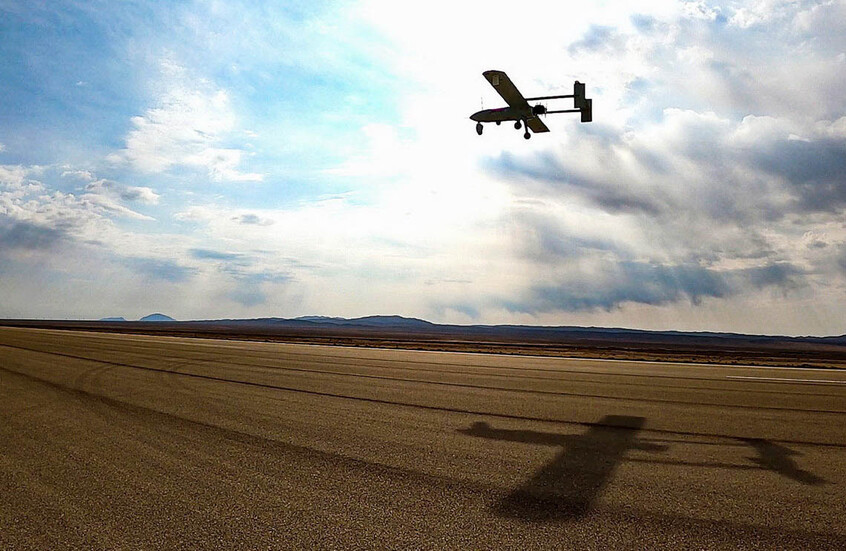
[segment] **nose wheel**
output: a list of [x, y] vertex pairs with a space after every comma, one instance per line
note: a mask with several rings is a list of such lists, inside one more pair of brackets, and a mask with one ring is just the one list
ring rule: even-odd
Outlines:
[[514, 124], [514, 128], [519, 130], [521, 127], [521, 123], [520, 121], [516, 121]]
[[477, 123], [476, 128], [476, 130], [477, 134], [481, 136], [483, 132], [483, 126], [481, 123]]
[[531, 134], [527, 131], [524, 133], [523, 138], [527, 140], [531, 138]]

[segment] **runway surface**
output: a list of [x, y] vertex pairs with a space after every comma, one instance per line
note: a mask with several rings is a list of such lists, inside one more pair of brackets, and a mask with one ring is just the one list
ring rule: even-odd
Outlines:
[[611, 548], [846, 549], [846, 371], [715, 366], [386, 350], [4, 328], [0, 329], [0, 549], [119, 548], [392, 549], [607, 549]]

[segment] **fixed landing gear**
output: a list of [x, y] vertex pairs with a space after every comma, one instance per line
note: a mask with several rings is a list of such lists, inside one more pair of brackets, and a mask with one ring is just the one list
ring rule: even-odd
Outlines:
[[[523, 136], [526, 140], [530, 139], [531, 135], [528, 127], [524, 121], [517, 120], [514, 124], [514, 128], [517, 129], [525, 128]], [[483, 133], [483, 124], [478, 121], [475, 127], [477, 134], [481, 136]], [[501, 125], [501, 121], [491, 121], [496, 123], [497, 126]]]

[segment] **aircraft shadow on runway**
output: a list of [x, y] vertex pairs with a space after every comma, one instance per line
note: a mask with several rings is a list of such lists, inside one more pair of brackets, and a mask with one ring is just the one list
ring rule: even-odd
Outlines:
[[[582, 517], [590, 511], [592, 504], [609, 481], [629, 450], [640, 450], [656, 453], [667, 451], [668, 445], [638, 438], [637, 434], [646, 422], [644, 417], [607, 415], [581, 435], [571, 435], [522, 430], [496, 429], [484, 422], [478, 422], [458, 432], [472, 436], [496, 440], [562, 447], [561, 451], [553, 461], [543, 467], [531, 478], [500, 501], [495, 507], [495, 513], [501, 516], [535, 522]], [[636, 462], [651, 462], [693, 467], [711, 467], [747, 470], [752, 469], [770, 470], [804, 484], [817, 485], [825, 483], [824, 479], [800, 468], [792, 458], [797, 452], [767, 440], [739, 439], [756, 450], [759, 456], [747, 458], [758, 465], [735, 465], [728, 463], [693, 463], [655, 459], [637, 459]]]
[[740, 439], [758, 452], [758, 457], [747, 458], [760, 465], [762, 469], [774, 471], [783, 476], [807, 485], [821, 485], [825, 483], [824, 479], [808, 471], [801, 469], [791, 457], [800, 453], [784, 446], [764, 439]]

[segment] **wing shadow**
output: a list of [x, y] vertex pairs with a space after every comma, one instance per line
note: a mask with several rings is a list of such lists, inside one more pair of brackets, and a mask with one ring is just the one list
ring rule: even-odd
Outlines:
[[564, 447], [554, 460], [542, 468], [530, 479], [499, 502], [494, 509], [498, 515], [533, 522], [583, 517], [591, 508], [592, 504], [611, 478], [616, 468], [628, 450], [665, 451], [666, 446], [641, 442], [635, 437], [644, 424], [646, 418], [638, 417], [609, 415], [580, 435], [567, 435], [530, 431], [495, 429], [483, 422], [477, 422], [470, 428], [459, 431], [465, 434], [489, 439]]
[[807, 485], [820, 485], [825, 484], [826, 480], [808, 471], [801, 469], [791, 456], [800, 455], [800, 453], [779, 444], [763, 439], [740, 439], [758, 452], [758, 457], [748, 458], [759, 465], [762, 469], [773, 471], [783, 476]]
[[[636, 437], [646, 422], [644, 417], [607, 415], [581, 435], [572, 435], [522, 430], [496, 429], [483, 422], [476, 422], [470, 428], [458, 430], [463, 434], [495, 440], [560, 447], [562, 451], [528, 480], [501, 500], [493, 509], [497, 515], [533, 522], [578, 518], [586, 515], [620, 463], [626, 460], [626, 453], [631, 450], [662, 452], [668, 449], [668, 445], [655, 443]], [[721, 468], [743, 470], [757, 469], [771, 471], [792, 480], [808, 485], [823, 485], [826, 480], [808, 471], [801, 469], [793, 458], [798, 452], [769, 440], [739, 438], [738, 441], [755, 449], [759, 456], [747, 458], [757, 465], [736, 465], [729, 463], [705, 463], [639, 458], [631, 461], [691, 467]]]

